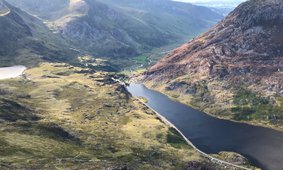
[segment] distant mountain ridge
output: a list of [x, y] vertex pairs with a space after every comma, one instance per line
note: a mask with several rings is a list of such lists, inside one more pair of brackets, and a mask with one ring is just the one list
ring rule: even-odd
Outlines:
[[192, 37], [209, 28], [216, 22], [223, 17], [207, 8], [194, 6], [190, 4], [185, 4], [177, 2], [156, 0], [152, 1], [135, 2], [129, 0], [117, 1], [105, 0], [107, 1], [93, 0], [58, 0], [48, 1], [44, 0], [39, 2], [35, 0], [7, 0], [7, 1], [20, 8], [47, 21], [50, 28], [65, 39], [69, 43], [96, 56], [124, 57], [135, 56], [151, 49], [178, 42], [182, 42], [186, 39]]
[[[222, 21], [209, 31], [173, 51], [155, 65], [149, 69], [145, 76], [147, 81], [168, 92], [173, 91], [185, 98], [191, 96], [195, 98], [187, 100], [201, 108], [205, 109], [209, 112], [224, 117], [229, 117], [238, 120], [245, 120], [250, 121], [255, 119], [259, 121], [273, 122], [276, 116], [275, 124], [281, 126], [283, 118], [280, 109], [282, 106], [281, 100], [283, 97], [283, 80], [282, 76], [283, 64], [283, 39], [281, 38], [283, 34], [283, 1], [277, 0], [251, 0], [240, 5]], [[239, 103], [237, 97], [249, 98], [251, 95], [244, 97], [240, 95], [252, 94], [258, 99], [256, 103], [251, 100], [243, 101]], [[264, 96], [267, 102], [259, 103], [263, 100], [258, 96]], [[168, 85], [160, 87], [159, 82], [163, 82]]]
[[240, 3], [247, 1], [248, 0], [228, 0], [230, 1], [224, 0], [177, 0], [180, 1], [185, 2], [189, 2], [193, 4], [202, 6], [218, 8], [233, 8], [237, 7]]

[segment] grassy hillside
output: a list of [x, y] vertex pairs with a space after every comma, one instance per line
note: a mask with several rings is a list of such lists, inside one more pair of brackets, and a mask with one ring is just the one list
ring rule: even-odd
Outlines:
[[25, 71], [25, 78], [6, 80], [0, 80], [0, 168], [9, 169], [61, 169], [99, 169], [103, 168], [118, 169], [126, 168], [135, 169], [183, 169], [193, 167], [222, 169], [202, 157], [186, 144], [182, 138], [175, 132], [171, 130], [157, 119], [153, 112], [134, 99], [120, 86], [109, 79], [106, 73], [100, 72], [92, 74], [81, 68], [71, 66], [64, 64], [53, 64], [43, 63], [38, 67]]
[[204, 31], [208, 29], [223, 17], [208, 8], [197, 6], [187, 3], [176, 2], [169, 0], [145, 0], [141, 2], [137, 0], [122, 0], [118, 1], [112, 0], [105, 0], [103, 2], [115, 7], [123, 12], [127, 15], [133, 17], [146, 23], [157, 29], [172, 35], [179, 37], [174, 42], [181, 40], [186, 41], [189, 39], [194, 37]]

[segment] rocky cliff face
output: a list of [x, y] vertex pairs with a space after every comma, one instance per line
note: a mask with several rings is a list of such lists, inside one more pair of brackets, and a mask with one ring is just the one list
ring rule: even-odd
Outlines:
[[[283, 24], [283, 1], [277, 0], [251, 0], [240, 5], [222, 21], [206, 33], [185, 44], [181, 47], [176, 49], [166, 56], [159, 62], [148, 70], [145, 76], [146, 80], [154, 84], [157, 82], [166, 82], [168, 86], [163, 88], [178, 91], [183, 94], [197, 96], [197, 94], [201, 95], [210, 96], [205, 98], [200, 99], [201, 102], [214, 105], [219, 102], [229, 104], [229, 109], [233, 109], [236, 104], [233, 100], [239, 88], [243, 88], [261, 95], [274, 99], [274, 95], [283, 97], [283, 32], [282, 28]], [[282, 117], [280, 112], [276, 112], [275, 116], [277, 120]], [[267, 116], [257, 115], [262, 119], [266, 119]], [[274, 104], [279, 102], [276, 100], [270, 101]], [[252, 113], [256, 114], [256, 111]]]

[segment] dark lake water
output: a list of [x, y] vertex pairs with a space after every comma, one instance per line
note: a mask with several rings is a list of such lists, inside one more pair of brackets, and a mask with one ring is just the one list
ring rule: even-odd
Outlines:
[[218, 119], [196, 110], [188, 106], [172, 100], [167, 97], [167, 96], [155, 91], [147, 89], [146, 87], [141, 84], [132, 84], [126, 88], [135, 96], [144, 97], [148, 99], [147, 105], [168, 119], [173, 124], [199, 149], [207, 153], [217, 153], [221, 151], [230, 151], [239, 153], [247, 157], [252, 164], [263, 169], [270, 170], [283, 170], [283, 133], [278, 131], [266, 128], [258, 127], [241, 123], [237, 123], [230, 121]]

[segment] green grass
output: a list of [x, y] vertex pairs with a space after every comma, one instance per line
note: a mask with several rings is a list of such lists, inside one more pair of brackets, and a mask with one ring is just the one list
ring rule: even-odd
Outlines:
[[269, 103], [269, 101], [265, 98], [258, 95], [252, 92], [245, 89], [241, 88], [236, 93], [233, 100], [233, 103], [237, 105], [268, 105]]
[[167, 142], [172, 146], [176, 148], [188, 147], [188, 145], [184, 138], [173, 128], [169, 128], [169, 131], [167, 135]]
[[[271, 100], [258, 94], [252, 92], [248, 90], [241, 88], [236, 93], [233, 99], [233, 103], [237, 106], [231, 109], [234, 114], [234, 119], [239, 121], [244, 120], [246, 121], [251, 120], [264, 120], [268, 121], [273, 124], [282, 123], [283, 121], [283, 116], [282, 111], [283, 107], [277, 104], [272, 104]], [[280, 102], [280, 98], [279, 96], [279, 100]]]
[[137, 64], [147, 64], [148, 62], [148, 60], [147, 55], [141, 55], [133, 59], [136, 60]]

